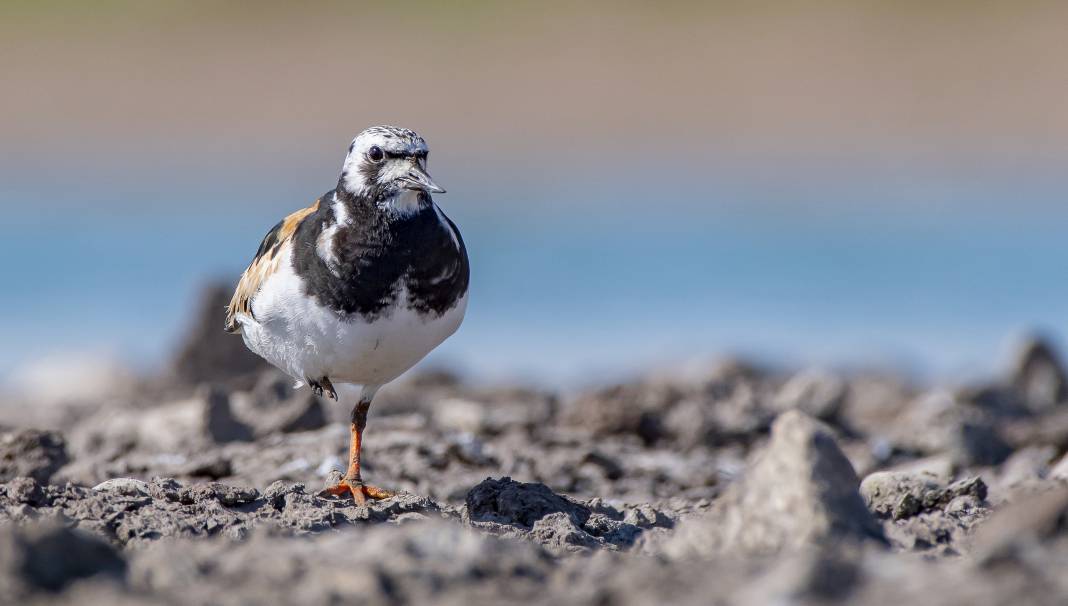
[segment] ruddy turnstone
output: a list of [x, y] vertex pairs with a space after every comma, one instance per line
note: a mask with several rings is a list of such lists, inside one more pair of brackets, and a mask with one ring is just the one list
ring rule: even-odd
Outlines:
[[400, 376], [456, 331], [465, 315], [469, 277], [468, 255], [458, 229], [435, 204], [430, 194], [444, 193], [426, 171], [428, 148], [423, 138], [408, 129], [378, 125], [361, 132], [350, 144], [337, 185], [309, 207], [290, 214], [267, 233], [247, 270], [243, 273], [226, 313], [225, 330], [241, 334], [247, 347], [319, 394], [338, 399], [335, 384], [355, 385], [359, 395], [352, 411], [349, 466], [341, 482], [323, 492], [335, 495], [351, 494], [358, 504], [369, 498], [387, 498], [392, 493], [364, 483], [360, 471], [361, 446], [368, 410], [378, 388]]

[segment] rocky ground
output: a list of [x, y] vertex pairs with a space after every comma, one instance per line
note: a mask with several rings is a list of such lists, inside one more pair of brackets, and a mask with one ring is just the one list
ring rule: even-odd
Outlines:
[[397, 497], [360, 507], [347, 500], [317, 496], [343, 463], [347, 447], [347, 408], [312, 396], [244, 352], [239, 340], [217, 331], [219, 303], [211, 297], [165, 376], [125, 381], [105, 396], [79, 397], [75, 391], [48, 401], [9, 397], [0, 406], [0, 602], [108, 604], [417, 603], [590, 603], [755, 604], [784, 603], [1064, 604], [1068, 596], [1068, 381], [1054, 348], [1037, 338], [1025, 344], [1006, 376], [983, 385], [929, 389], [893, 377], [778, 371], [735, 361], [676, 376], [658, 375], [576, 393], [482, 386], [441, 372], [422, 372], [382, 391], [370, 414], [364, 472], [374, 483], [403, 491]]

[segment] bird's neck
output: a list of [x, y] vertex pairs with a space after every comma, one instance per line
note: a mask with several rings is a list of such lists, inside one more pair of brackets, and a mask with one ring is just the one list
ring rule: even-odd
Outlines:
[[[432, 202], [430, 196], [426, 193], [404, 189], [387, 192], [380, 192], [369, 195], [356, 195], [339, 187], [335, 199], [348, 219], [370, 220], [374, 222], [385, 221], [389, 222], [407, 219], [426, 209], [431, 208]], [[336, 209], [334, 214], [340, 214]]]

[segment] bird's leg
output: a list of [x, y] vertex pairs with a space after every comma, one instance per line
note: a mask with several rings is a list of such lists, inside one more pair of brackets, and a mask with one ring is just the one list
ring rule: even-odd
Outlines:
[[364, 484], [361, 477], [360, 462], [362, 446], [362, 434], [366, 424], [367, 413], [371, 402], [362, 398], [353, 409], [350, 430], [351, 434], [349, 463], [347, 472], [337, 485], [327, 488], [323, 493], [338, 496], [351, 494], [357, 505], [363, 505], [367, 498], [376, 499], [383, 499], [395, 496], [392, 492], [370, 485]]

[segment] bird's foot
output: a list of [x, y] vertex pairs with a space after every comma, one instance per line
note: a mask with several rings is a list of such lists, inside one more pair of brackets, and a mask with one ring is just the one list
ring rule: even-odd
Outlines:
[[372, 485], [365, 484], [359, 480], [351, 480], [343, 478], [335, 485], [327, 488], [320, 492], [320, 496], [347, 496], [351, 495], [356, 504], [361, 506], [365, 504], [367, 499], [378, 500], [386, 499], [395, 496], [395, 492], [388, 491]]
[[321, 397], [325, 394], [333, 400], [337, 401], [338, 397], [335, 389], [328, 377], [325, 376], [317, 380], [306, 379], [306, 381], [316, 395]]

